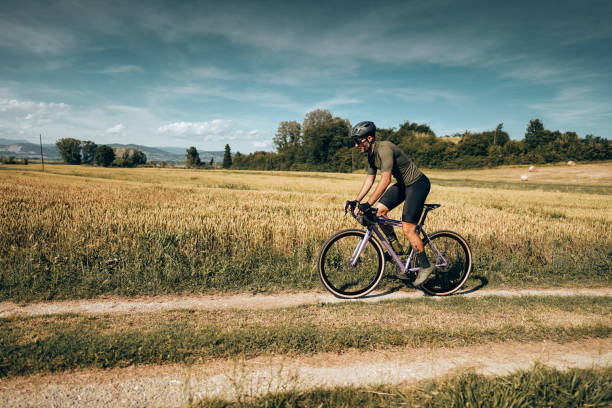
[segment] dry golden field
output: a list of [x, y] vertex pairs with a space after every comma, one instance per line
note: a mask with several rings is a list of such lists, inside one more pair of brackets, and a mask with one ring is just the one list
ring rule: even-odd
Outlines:
[[[354, 198], [364, 176], [360, 174], [307, 173], [139, 168], [129, 169], [58, 165], [46, 165], [44, 174], [37, 166], [1, 165], [0, 174], [1, 199], [0, 284], [1, 298], [18, 300], [91, 297], [106, 294], [129, 295], [192, 292], [224, 292], [320, 289], [315, 264], [318, 249], [328, 236], [339, 229], [359, 226], [341, 211], [345, 200]], [[443, 204], [429, 216], [426, 230], [453, 229], [469, 240], [475, 256], [474, 283], [496, 286], [589, 286], [610, 284], [612, 240], [612, 162], [571, 166], [542, 166], [530, 174], [525, 167], [506, 167], [486, 170], [426, 171], [433, 183], [428, 201]], [[529, 182], [519, 182], [520, 174], [529, 174]], [[399, 217], [400, 208], [390, 214]]]

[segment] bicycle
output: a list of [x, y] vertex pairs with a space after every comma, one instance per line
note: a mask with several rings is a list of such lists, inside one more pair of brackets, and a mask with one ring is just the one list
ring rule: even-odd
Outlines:
[[[415, 264], [415, 251], [411, 247], [405, 262], [395, 252], [378, 226], [385, 225], [401, 228], [401, 221], [377, 216], [375, 208], [370, 209], [367, 213], [355, 215], [353, 205], [349, 212], [366, 229], [346, 229], [333, 234], [323, 245], [318, 256], [318, 268], [319, 276], [326, 289], [338, 298], [353, 299], [366, 296], [378, 286], [384, 274], [386, 260], [393, 261], [397, 271], [403, 271], [408, 277], [407, 283], [413, 282], [420, 270]], [[467, 241], [456, 232], [445, 230], [437, 231], [428, 235], [423, 228], [429, 211], [439, 208], [441, 204], [425, 204], [423, 213], [416, 230], [421, 236], [428, 259], [435, 265], [434, 273], [419, 288], [431, 295], [442, 296], [451, 294], [459, 290], [469, 277], [473, 266], [471, 249]]]

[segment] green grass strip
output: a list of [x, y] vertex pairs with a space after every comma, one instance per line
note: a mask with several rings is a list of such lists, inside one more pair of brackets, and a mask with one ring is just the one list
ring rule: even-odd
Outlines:
[[462, 179], [443, 179], [430, 177], [430, 180], [437, 185], [453, 187], [466, 187], [511, 190], [528, 190], [526, 191], [536, 190], [554, 192], [563, 192], [608, 195], [612, 193], [612, 186], [603, 184], [595, 185], [568, 184], [554, 183], [542, 183], [528, 182], [530, 183], [518, 182], [490, 181], [484, 180]]
[[503, 326], [496, 330], [481, 330], [470, 328], [456, 330], [436, 329], [429, 327], [422, 329], [402, 330], [363, 325], [352, 329], [328, 329], [310, 325], [290, 326], [254, 327], [224, 331], [215, 326], [203, 327], [197, 330], [184, 328], [180, 323], [147, 332], [130, 330], [107, 334], [94, 331], [90, 332], [77, 328], [54, 334], [43, 339], [20, 343], [14, 342], [4, 329], [0, 330], [0, 376], [26, 375], [38, 372], [57, 371], [88, 367], [107, 368], [137, 364], [158, 364], [176, 362], [199, 362], [213, 358], [251, 357], [269, 354], [293, 354], [327, 352], [341, 352], [350, 349], [369, 350], [399, 346], [419, 347], [424, 346], [448, 347], [503, 341], [549, 341], [563, 342], [592, 337], [607, 338], [612, 332], [612, 328], [602, 325], [571, 327], [554, 327], [526, 328], [519, 326]]
[[367, 388], [340, 387], [331, 389], [320, 389], [305, 391], [291, 391], [254, 398], [242, 396], [235, 402], [219, 400], [203, 400], [193, 405], [200, 408], [222, 408], [239, 407], [244, 408], [299, 407], [303, 408], [316, 407], [426, 407], [431, 408], [466, 407], [481, 408], [510, 407], [514, 408], [553, 407], [559, 408], [570, 407], [610, 407], [612, 403], [612, 368], [592, 369], [574, 369], [562, 371], [541, 366], [537, 366], [530, 370], [517, 372], [507, 376], [493, 377], [467, 373], [441, 379], [422, 381], [412, 386], [383, 386]]
[[247, 358], [261, 355], [284, 354], [311, 354], [323, 352], [342, 352], [350, 349], [371, 350], [399, 347], [450, 347], [492, 342], [515, 341], [521, 342], [542, 341], [568, 342], [588, 338], [606, 338], [612, 334], [611, 314], [612, 298], [580, 296], [564, 297], [534, 297], [506, 298], [502, 297], [468, 298], [461, 296], [441, 299], [407, 299], [375, 303], [352, 302], [313, 305], [267, 310], [190, 310], [149, 313], [90, 315], [67, 314], [30, 317], [16, 317], [0, 319], [0, 377], [91, 367], [107, 368], [137, 364], [158, 364], [178, 362], [199, 362], [214, 358]]

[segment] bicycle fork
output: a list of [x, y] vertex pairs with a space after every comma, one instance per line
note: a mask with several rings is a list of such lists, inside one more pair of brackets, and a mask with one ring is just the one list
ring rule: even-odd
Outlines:
[[371, 230], [367, 229], [365, 236], [359, 241], [349, 261], [350, 265], [354, 268], [356, 266], [363, 250], [367, 244], [372, 235]]

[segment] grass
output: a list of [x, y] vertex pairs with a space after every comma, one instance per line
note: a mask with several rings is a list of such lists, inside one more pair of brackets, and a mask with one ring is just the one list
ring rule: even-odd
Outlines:
[[[0, 166], [0, 299], [23, 301], [50, 299], [90, 298], [108, 294], [130, 296], [172, 293], [239, 292], [321, 289], [316, 270], [316, 258], [323, 241], [336, 230], [357, 226], [351, 218], [343, 216], [343, 203], [358, 191], [364, 175], [315, 173], [231, 171], [207, 171], [145, 168], [121, 169], [80, 166], [48, 165], [44, 174], [29, 166]], [[568, 168], [559, 166], [538, 170], [537, 190], [504, 174], [523, 170], [514, 168], [471, 171], [431, 171], [433, 187], [428, 201], [444, 204], [429, 216], [426, 230], [451, 229], [468, 238], [474, 253], [474, 280], [467, 283], [473, 287], [485, 282], [492, 287], [577, 286], [609, 286], [612, 267], [612, 196], [607, 189], [612, 183], [612, 162]], [[398, 282], [389, 277], [383, 281], [383, 287], [395, 287]], [[390, 214], [399, 218], [401, 208]]]
[[303, 391], [296, 390], [253, 398], [242, 396], [235, 402], [219, 400], [202, 400], [192, 405], [202, 408], [257, 407], [365, 407], [426, 407], [430, 408], [467, 407], [482, 408], [509, 407], [517, 408], [538, 407], [599, 407], [604, 408], [612, 405], [612, 368], [574, 369], [562, 371], [539, 365], [532, 369], [521, 371], [505, 376], [489, 377], [472, 373], [465, 373], [434, 380], [426, 380], [413, 385], [366, 387], [344, 387]]
[[432, 299], [410, 299], [372, 304], [354, 302], [331, 305], [327, 304], [270, 310], [178, 311], [160, 313], [116, 314], [90, 316], [73, 314], [35, 317], [16, 317], [0, 319], [0, 376], [26, 375], [31, 373], [91, 367], [106, 368], [136, 364], [193, 363], [216, 358], [249, 358], [262, 355], [295, 355], [328, 352], [339, 353], [350, 350], [374, 350], [401, 347], [445, 347], [508, 341], [528, 342], [548, 340], [558, 342], [574, 341], [586, 338], [607, 338], [612, 332], [610, 321], [612, 300], [607, 298], [578, 297], [561, 298], [551, 297], [494, 298], [447, 298], [440, 302]]

